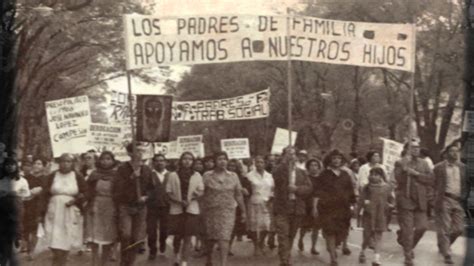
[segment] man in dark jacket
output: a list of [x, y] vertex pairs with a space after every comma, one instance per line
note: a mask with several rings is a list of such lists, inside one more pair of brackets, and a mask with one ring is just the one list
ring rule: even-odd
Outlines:
[[131, 143], [127, 147], [127, 151], [132, 160], [123, 164], [118, 168], [116, 181], [114, 185], [113, 196], [114, 200], [118, 207], [119, 221], [119, 233], [121, 245], [121, 260], [120, 265], [127, 266], [133, 265], [136, 257], [138, 247], [145, 240], [146, 220], [146, 202], [149, 196], [153, 193], [152, 172], [150, 168], [143, 164], [143, 151], [138, 147], [134, 147]]
[[426, 231], [428, 224], [427, 210], [428, 202], [428, 193], [429, 187], [433, 186], [433, 174], [427, 162], [419, 157], [420, 151], [420, 147], [418, 141], [412, 141], [410, 154], [395, 163], [394, 174], [397, 184], [395, 192], [396, 196], [396, 202], [400, 229], [397, 233], [398, 237], [397, 241], [403, 246], [405, 258], [405, 265], [411, 266], [413, 263], [414, 254], [413, 250]]
[[436, 164], [434, 169], [435, 183], [435, 208], [437, 229], [438, 245], [443, 256], [446, 264], [454, 264], [451, 257], [449, 248], [454, 241], [464, 232], [464, 221], [465, 213], [463, 206], [467, 201], [469, 194], [470, 186], [470, 182], [465, 173], [465, 165], [459, 161], [459, 148], [453, 145], [446, 148], [446, 160]]
[[154, 186], [154, 190], [147, 203], [147, 229], [149, 252], [149, 260], [153, 260], [156, 258], [157, 248], [157, 226], [159, 221], [159, 226], [160, 236], [159, 240], [160, 248], [160, 252], [164, 253], [166, 249], [167, 229], [167, 219], [169, 212], [169, 205], [166, 190], [166, 186], [168, 179], [168, 173], [166, 169], [167, 163], [165, 156], [161, 154], [157, 154], [153, 157], [152, 164], [153, 162], [152, 181]]
[[304, 170], [297, 168], [295, 164], [296, 160], [296, 153], [294, 148], [289, 147], [284, 150], [283, 157], [281, 163], [274, 169], [273, 174], [275, 185], [273, 209], [275, 216], [275, 225], [278, 238], [278, 247], [281, 266], [290, 266], [290, 256], [294, 238], [299, 227], [302, 219], [306, 212], [305, 200], [304, 198], [312, 193], [312, 185], [311, 181]]

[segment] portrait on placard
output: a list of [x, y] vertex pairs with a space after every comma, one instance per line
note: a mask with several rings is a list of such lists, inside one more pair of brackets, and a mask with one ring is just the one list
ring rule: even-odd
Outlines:
[[171, 117], [171, 112], [172, 96], [143, 95], [137, 95], [137, 140], [144, 142], [165, 142], [169, 141]]

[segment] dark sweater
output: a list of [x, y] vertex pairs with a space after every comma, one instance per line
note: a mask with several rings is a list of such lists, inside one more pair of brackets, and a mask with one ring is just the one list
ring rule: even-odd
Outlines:
[[144, 165], [141, 167], [141, 171], [140, 175], [138, 179], [140, 186], [140, 195], [137, 195], [137, 183], [136, 179], [132, 177], [133, 173], [133, 169], [130, 162], [126, 162], [119, 166], [117, 170], [117, 177], [114, 184], [113, 191], [113, 197], [116, 204], [121, 205], [130, 205], [137, 204], [140, 197], [145, 196], [150, 196], [153, 192], [152, 172], [150, 168]]

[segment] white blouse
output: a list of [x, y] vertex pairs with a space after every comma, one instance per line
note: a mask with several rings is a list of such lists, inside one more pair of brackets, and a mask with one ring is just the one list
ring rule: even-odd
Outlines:
[[31, 195], [28, 183], [26, 179], [22, 177], [21, 177], [17, 180], [15, 179], [13, 180], [7, 177], [3, 177], [5, 178], [0, 179], [0, 196], [5, 196], [12, 193], [22, 199], [25, 199], [31, 196]]
[[247, 177], [251, 184], [252, 188], [252, 194], [250, 198], [250, 202], [256, 204], [262, 203], [268, 201], [273, 195], [274, 191], [274, 187], [275, 187], [273, 178], [271, 174], [264, 170], [263, 175], [254, 170], [247, 174]]

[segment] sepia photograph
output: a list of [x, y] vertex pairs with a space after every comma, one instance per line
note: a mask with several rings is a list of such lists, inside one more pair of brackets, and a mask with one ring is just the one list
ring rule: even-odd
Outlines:
[[40, 0], [1, 0], [0, 11], [0, 266], [136, 266], [159, 265], [184, 266], [345, 266], [370, 265], [375, 266], [474, 265], [474, 59], [474, 0]]

